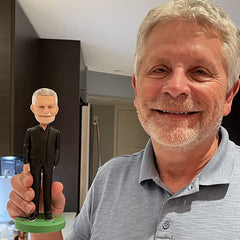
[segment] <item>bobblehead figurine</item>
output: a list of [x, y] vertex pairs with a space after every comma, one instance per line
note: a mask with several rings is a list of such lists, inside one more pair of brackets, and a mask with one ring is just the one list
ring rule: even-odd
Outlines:
[[33, 183], [32, 187], [35, 192], [35, 196], [33, 201], [36, 206], [36, 210], [30, 216], [28, 219], [29, 222], [33, 222], [37, 219], [39, 212], [39, 203], [41, 184], [41, 172], [43, 175], [42, 179], [43, 183], [44, 209], [45, 220], [49, 221], [53, 221], [53, 216], [51, 210], [51, 191], [53, 170], [59, 161], [60, 155], [60, 131], [48, 125], [53, 122], [58, 111], [58, 101], [57, 94], [53, 90], [46, 88], [42, 88], [37, 90], [33, 94], [32, 99], [32, 103], [30, 108], [39, 124], [31, 128], [27, 129], [24, 140], [24, 171], [31, 172], [33, 179]]

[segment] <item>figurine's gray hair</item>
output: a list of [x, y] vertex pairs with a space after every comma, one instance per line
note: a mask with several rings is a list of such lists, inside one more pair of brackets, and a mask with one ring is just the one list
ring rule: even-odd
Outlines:
[[37, 96], [54, 96], [56, 103], [57, 106], [58, 104], [58, 98], [56, 92], [54, 90], [47, 88], [41, 88], [37, 90], [33, 93], [32, 98], [32, 105], [35, 105]]
[[232, 21], [227, 13], [218, 7], [213, 3], [207, 0], [172, 0], [158, 7], [153, 8], [147, 15], [140, 26], [138, 31], [136, 48], [135, 55], [134, 73], [137, 80], [141, 64], [141, 60], [144, 54], [146, 41], [152, 29], [158, 24], [166, 23], [166, 22], [177, 19], [188, 21], [194, 21], [206, 28], [206, 29], [210, 27], [217, 30], [221, 34], [223, 43], [222, 48], [222, 54], [226, 61], [227, 66], [228, 84], [228, 90], [233, 86], [234, 82], [238, 80], [240, 71], [240, 35], [235, 25]]

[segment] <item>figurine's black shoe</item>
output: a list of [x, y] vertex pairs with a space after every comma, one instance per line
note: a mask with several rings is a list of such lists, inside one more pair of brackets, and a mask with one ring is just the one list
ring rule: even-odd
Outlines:
[[45, 219], [48, 221], [53, 221], [53, 217], [51, 213], [52, 212], [49, 212], [45, 214]]
[[36, 212], [32, 213], [28, 219], [29, 222], [33, 222], [37, 219], [38, 213], [39, 212], [34, 211]]

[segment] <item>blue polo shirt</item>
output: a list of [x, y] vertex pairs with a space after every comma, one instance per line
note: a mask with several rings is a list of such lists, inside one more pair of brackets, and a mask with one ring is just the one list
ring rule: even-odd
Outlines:
[[170, 190], [161, 180], [156, 169], [155, 157], [151, 141], [148, 142], [145, 149], [135, 154], [122, 156], [112, 159], [100, 168], [89, 191], [80, 214], [76, 217], [72, 232], [66, 240], [85, 240], [89, 239], [94, 240], [108, 240], [112, 239], [125, 240], [135, 239], [142, 240], [164, 240], [168, 239], [175, 240], [201, 240], [205, 239], [222, 240], [233, 240], [240, 239], [240, 148], [230, 141], [226, 130], [221, 127], [219, 131], [221, 141], [218, 149], [213, 157], [205, 167], [190, 184], [174, 194]]

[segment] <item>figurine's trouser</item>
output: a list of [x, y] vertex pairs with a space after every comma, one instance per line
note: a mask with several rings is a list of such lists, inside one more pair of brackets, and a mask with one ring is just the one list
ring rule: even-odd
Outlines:
[[33, 183], [32, 187], [35, 192], [35, 196], [33, 200], [33, 201], [36, 206], [36, 211], [39, 212], [39, 202], [41, 186], [41, 172], [43, 172], [43, 187], [44, 207], [44, 213], [51, 212], [51, 192], [52, 180], [53, 168], [48, 164], [44, 163], [37, 166], [31, 165], [31, 173], [33, 177]]

